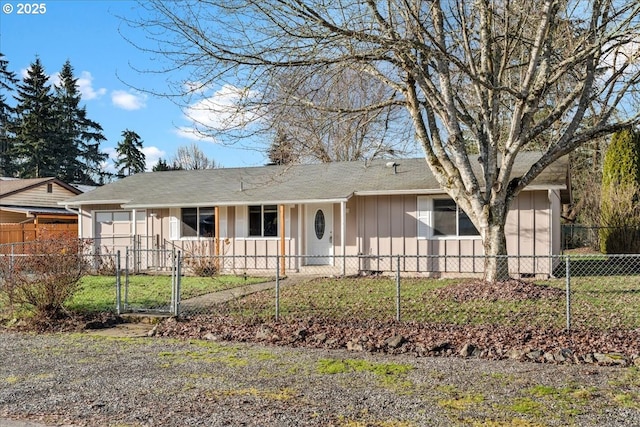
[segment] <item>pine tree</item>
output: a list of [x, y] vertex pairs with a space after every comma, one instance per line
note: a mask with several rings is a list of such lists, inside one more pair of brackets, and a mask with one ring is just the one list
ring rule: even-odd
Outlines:
[[157, 163], [152, 167], [152, 171], [154, 172], [167, 171], [180, 170], [184, 169], [179, 165], [175, 163], [169, 164], [168, 164], [166, 160], [159, 158]]
[[4, 59], [4, 55], [0, 52], [0, 175], [11, 175], [13, 171], [12, 166], [11, 157], [8, 153], [14, 139], [10, 131], [13, 119], [14, 109], [9, 106], [5, 94], [5, 90], [8, 94], [14, 90], [14, 86], [18, 81], [14, 73], [8, 70], [8, 61]]
[[60, 84], [55, 87], [55, 97], [56, 115], [58, 119], [58, 149], [59, 157], [58, 162], [60, 169], [57, 176], [64, 181], [86, 184], [94, 184], [100, 180], [101, 164], [108, 158], [107, 154], [100, 151], [99, 146], [100, 142], [106, 140], [102, 133], [102, 127], [97, 123], [87, 118], [85, 106], [80, 106], [81, 97], [71, 64], [67, 60], [60, 73]]
[[118, 156], [114, 163], [119, 177], [129, 176], [136, 173], [145, 172], [145, 156], [142, 150], [142, 146], [143, 142], [138, 134], [128, 129], [122, 132], [123, 140], [119, 142], [116, 148]]
[[18, 177], [23, 178], [30, 178], [56, 176], [59, 166], [56, 161], [56, 120], [54, 108], [54, 99], [51, 93], [51, 87], [47, 83], [47, 75], [38, 57], [31, 65], [22, 83], [17, 85], [16, 108], [16, 119], [11, 128], [15, 134], [15, 141], [9, 151]]
[[614, 134], [606, 153], [603, 165], [601, 204], [601, 216], [600, 245], [602, 253], [640, 253], [640, 134], [630, 128]]
[[284, 165], [294, 163], [298, 160], [291, 142], [287, 136], [283, 131], [278, 130], [277, 134], [268, 151], [269, 163], [271, 165]]

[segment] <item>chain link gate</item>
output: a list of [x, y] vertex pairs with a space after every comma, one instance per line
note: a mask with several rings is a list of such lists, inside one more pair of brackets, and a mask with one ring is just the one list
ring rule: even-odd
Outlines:
[[182, 270], [181, 266], [182, 260], [181, 251], [172, 251], [169, 270], [157, 270], [151, 269], [141, 273], [136, 257], [139, 256], [139, 250], [133, 252], [126, 248], [124, 256], [124, 267], [122, 253], [117, 250], [116, 261], [116, 311], [118, 315], [128, 313], [140, 313], [157, 314], [178, 316], [180, 311], [180, 293]]

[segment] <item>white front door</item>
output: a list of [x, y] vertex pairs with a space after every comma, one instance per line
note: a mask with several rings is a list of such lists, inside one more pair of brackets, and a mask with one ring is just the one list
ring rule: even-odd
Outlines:
[[333, 251], [333, 213], [331, 204], [315, 204], [306, 206], [307, 253], [310, 257], [307, 260], [307, 264], [320, 265], [327, 265], [331, 264], [331, 258]]

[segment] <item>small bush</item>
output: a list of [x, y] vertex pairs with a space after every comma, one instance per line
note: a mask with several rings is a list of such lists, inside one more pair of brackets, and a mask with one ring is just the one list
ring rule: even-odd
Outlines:
[[32, 243], [14, 266], [10, 280], [10, 284], [6, 287], [11, 292], [10, 299], [13, 304], [27, 305], [34, 309], [37, 316], [49, 319], [58, 317], [64, 309], [64, 303], [70, 299], [78, 288], [78, 282], [88, 269], [84, 260], [82, 244], [76, 237], [68, 236], [44, 237], [40, 238]]
[[[207, 241], [203, 242], [194, 242], [189, 244], [185, 247], [184, 264], [189, 274], [201, 277], [212, 277], [219, 274], [220, 266], [220, 258], [213, 253], [214, 249], [215, 241]], [[225, 245], [229, 243], [225, 240]]]

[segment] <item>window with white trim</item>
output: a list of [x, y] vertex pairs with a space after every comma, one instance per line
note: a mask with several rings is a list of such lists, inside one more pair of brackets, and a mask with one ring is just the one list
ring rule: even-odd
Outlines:
[[473, 224], [467, 214], [450, 198], [440, 198], [424, 197], [420, 196], [418, 199], [418, 210], [417, 214], [418, 224], [418, 237], [423, 238], [460, 237], [470, 237], [479, 236], [479, 232]]
[[196, 208], [182, 208], [181, 211], [180, 236], [184, 238], [197, 237], [215, 237], [215, 222], [214, 207], [198, 207]]
[[248, 213], [249, 235], [251, 237], [274, 237], [278, 236], [278, 212], [277, 205], [256, 205], [248, 207]]

